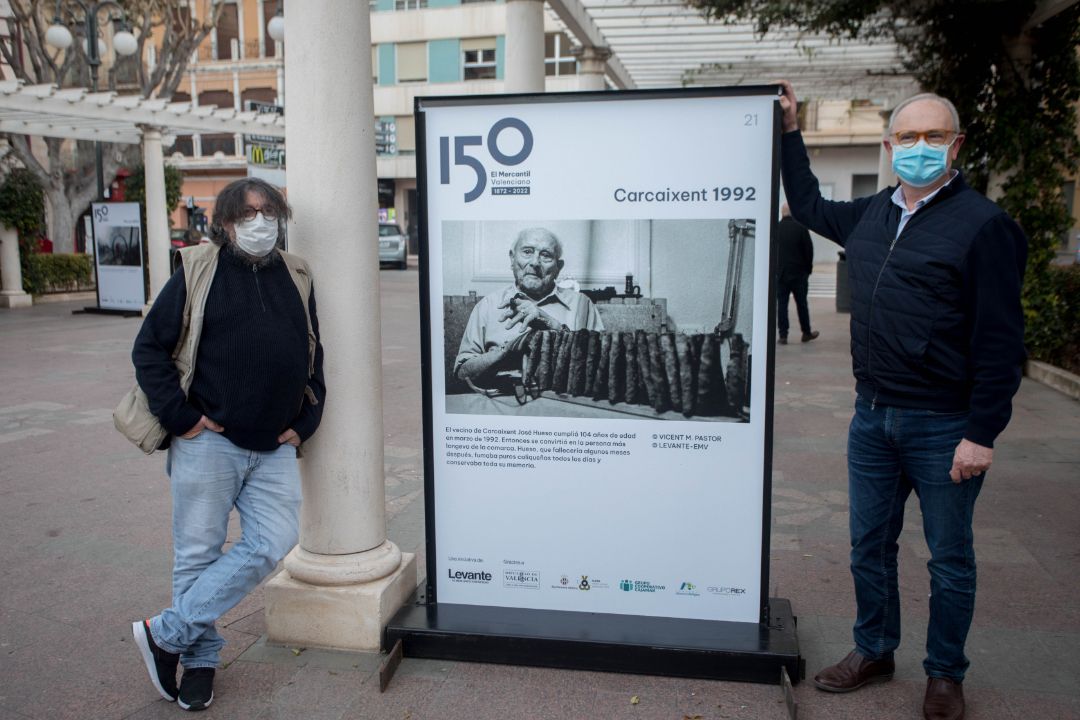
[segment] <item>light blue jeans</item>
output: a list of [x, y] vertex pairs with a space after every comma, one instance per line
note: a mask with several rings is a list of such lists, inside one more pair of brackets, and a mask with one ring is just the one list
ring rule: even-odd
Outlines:
[[[172, 606], [150, 620], [150, 630], [156, 644], [169, 652], [179, 653], [184, 668], [217, 667], [224, 641], [214, 626], [217, 619], [240, 602], [296, 544], [301, 493], [295, 446], [285, 444], [269, 452], [243, 450], [217, 433], [205, 429], [192, 440], [173, 438], [165, 467], [172, 485], [174, 558]], [[242, 538], [226, 552], [221, 551], [226, 540], [230, 510], [237, 508], [241, 524]]]

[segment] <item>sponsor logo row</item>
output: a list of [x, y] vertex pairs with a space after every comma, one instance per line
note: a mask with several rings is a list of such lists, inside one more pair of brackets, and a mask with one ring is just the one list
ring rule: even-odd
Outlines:
[[[627, 593], [672, 593], [680, 596], [697, 597], [704, 595], [738, 596], [746, 594], [746, 588], [722, 585], [712, 585], [702, 586], [689, 581], [683, 581], [676, 586], [656, 583], [648, 580], [625, 578], [613, 584], [595, 576], [562, 574], [554, 577], [551, 581], [542, 580], [539, 571], [516, 568], [502, 570], [501, 584], [504, 588], [538, 590], [545, 584], [552, 589], [578, 591], [607, 590], [614, 588]], [[495, 574], [485, 570], [464, 569], [451, 567], [447, 570], [450, 582], [486, 585], [491, 585], [497, 582]], [[521, 564], [515, 562], [506, 564]]]

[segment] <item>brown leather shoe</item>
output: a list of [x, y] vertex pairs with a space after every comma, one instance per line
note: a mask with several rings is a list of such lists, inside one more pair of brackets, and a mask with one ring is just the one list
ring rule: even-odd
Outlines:
[[964, 716], [965, 705], [963, 695], [962, 684], [946, 678], [929, 677], [923, 708], [923, 712], [925, 720], [961, 720]]
[[801, 341], [805, 343], [813, 340], [820, 336], [820, 331], [814, 330], [810, 332], [805, 332], [802, 334]]
[[842, 693], [853, 691], [871, 682], [880, 682], [889, 680], [893, 677], [895, 666], [892, 658], [877, 660], [868, 660], [856, 651], [852, 651], [841, 661], [820, 671], [814, 678], [816, 688], [829, 692]]

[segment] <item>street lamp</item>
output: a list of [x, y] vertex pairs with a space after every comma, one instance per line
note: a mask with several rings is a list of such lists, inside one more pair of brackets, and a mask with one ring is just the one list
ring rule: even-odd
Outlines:
[[272, 17], [267, 26], [267, 30], [272, 39], [278, 42], [283, 41], [285, 33], [285, 21], [283, 15], [283, 2], [279, 1], [277, 13]]
[[[83, 46], [91, 71], [92, 92], [98, 92], [98, 69], [101, 63], [101, 57], [104, 44], [98, 37], [98, 26], [97, 15], [102, 9], [110, 10], [115, 9], [120, 13], [119, 17], [109, 16], [110, 20], [121, 22], [122, 29], [113, 35], [113, 48], [118, 55], [127, 56], [134, 54], [138, 48], [138, 41], [128, 29], [126, 18], [123, 8], [113, 0], [104, 0], [100, 2], [87, 3], [82, 0], [73, 0], [82, 10], [85, 35], [86, 40]], [[55, 16], [52, 24], [46, 31], [45, 42], [51, 46], [61, 49], [68, 49], [73, 43], [72, 33], [64, 24], [61, 17], [61, 0], [57, 0]], [[95, 140], [95, 152], [98, 199], [104, 199], [104, 182], [101, 144]], [[73, 22], [81, 22], [73, 17]]]

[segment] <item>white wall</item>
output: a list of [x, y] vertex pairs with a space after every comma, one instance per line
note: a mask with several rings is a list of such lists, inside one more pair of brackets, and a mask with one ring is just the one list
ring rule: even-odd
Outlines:
[[[812, 147], [808, 148], [812, 169], [822, 186], [822, 195], [835, 200], [852, 200], [851, 192], [852, 176], [859, 174], [877, 174], [879, 154], [877, 144], [872, 146]], [[839, 246], [815, 233], [811, 233], [814, 244], [814, 263], [835, 262], [838, 256]]]

